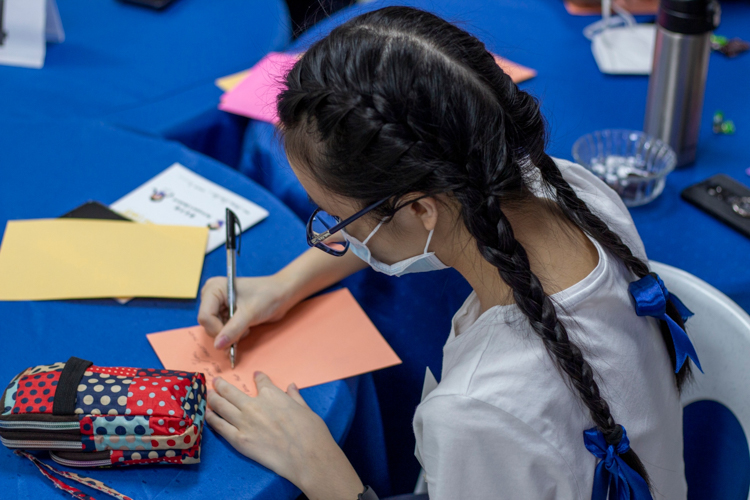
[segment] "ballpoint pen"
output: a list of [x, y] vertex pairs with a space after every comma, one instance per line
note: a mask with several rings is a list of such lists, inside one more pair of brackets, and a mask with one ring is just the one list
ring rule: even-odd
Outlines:
[[[242, 231], [239, 220], [235, 214], [228, 208], [226, 210], [226, 238], [227, 268], [227, 300], [230, 320], [233, 317], [236, 306], [236, 292], [235, 288], [236, 268], [236, 256], [238, 251], [236, 227], [240, 228], [240, 235]], [[234, 370], [236, 359], [236, 343], [232, 343], [229, 352], [231, 367]]]

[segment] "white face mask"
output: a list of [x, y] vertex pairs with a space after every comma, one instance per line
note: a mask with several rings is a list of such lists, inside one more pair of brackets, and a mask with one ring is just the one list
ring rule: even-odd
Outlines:
[[[602, 0], [602, 19], [584, 28], [584, 35], [592, 41], [591, 49], [600, 71], [610, 74], [642, 74], [647, 76], [651, 71], [656, 34], [655, 24], [637, 24], [633, 16], [616, 3], [609, 0]], [[611, 17], [610, 8], [615, 10], [618, 15]]]
[[341, 231], [345, 238], [350, 244], [350, 248], [354, 254], [367, 263], [376, 271], [383, 273], [390, 276], [401, 276], [405, 274], [432, 271], [444, 269], [448, 267], [438, 259], [434, 252], [427, 252], [434, 230], [430, 230], [423, 254], [421, 254], [389, 265], [375, 259], [366, 245], [367, 243], [383, 224], [382, 220], [373, 230], [362, 243], [342, 229]]

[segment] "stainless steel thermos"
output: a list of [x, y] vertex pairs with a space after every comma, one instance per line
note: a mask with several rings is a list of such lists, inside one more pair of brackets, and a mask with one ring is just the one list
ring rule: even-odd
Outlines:
[[657, 29], [652, 70], [649, 82], [644, 128], [644, 132], [668, 143], [677, 153], [677, 167], [695, 161], [710, 49], [710, 35], [720, 22], [720, 7], [717, 0], [661, 0], [657, 18]]

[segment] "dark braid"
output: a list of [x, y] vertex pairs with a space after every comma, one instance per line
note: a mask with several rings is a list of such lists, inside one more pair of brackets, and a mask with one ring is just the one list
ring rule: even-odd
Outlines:
[[[648, 266], [640, 259], [632, 254], [631, 250], [616, 233], [611, 230], [603, 221], [590, 210], [586, 203], [581, 200], [560, 173], [554, 162], [549, 156], [545, 155], [546, 159], [539, 163], [547, 165], [540, 168], [542, 175], [547, 183], [554, 187], [557, 194], [556, 201], [568, 218], [576, 223], [582, 230], [601, 243], [611, 252], [622, 261], [631, 272], [639, 278], [646, 276], [649, 272]], [[668, 351], [672, 367], [676, 362], [676, 355], [671, 333], [665, 321], [660, 321], [660, 331]], [[676, 382], [678, 391], [691, 376], [691, 367], [689, 363], [685, 363], [676, 375]], [[685, 328], [684, 321], [672, 302], [667, 302], [667, 313], [680, 327]]]
[[[525, 247], [517, 240], [504, 211], [532, 197], [531, 178], [540, 175], [542, 188], [550, 194], [566, 218], [620, 259], [637, 278], [648, 274], [648, 267], [576, 194], [546, 151], [546, 127], [536, 99], [519, 90], [477, 38], [431, 14], [407, 7], [389, 7], [362, 15], [334, 29], [327, 37], [312, 45], [287, 76], [286, 89], [279, 98], [278, 109], [288, 154], [297, 157], [320, 185], [335, 193], [360, 201], [363, 206], [390, 196], [374, 216], [392, 216], [404, 202], [403, 196], [416, 191], [428, 197], [447, 192], [460, 206], [461, 218], [483, 258], [496, 267], [501, 278], [512, 290], [514, 301], [544, 345], [552, 361], [587, 408], [592, 420], [610, 444], [617, 444], [623, 434], [598, 386], [594, 370], [569, 336], [539, 278], [532, 272]], [[632, 448], [621, 457], [648, 482], [646, 469]], [[666, 325], [661, 325], [666, 345], [674, 362], [674, 348]], [[683, 368], [677, 378], [678, 388], [690, 368]], [[668, 312], [681, 325], [673, 306]]]
[[[611, 230], [604, 221], [592, 212], [586, 203], [581, 200], [566, 180], [552, 158], [545, 151], [547, 128], [537, 102], [532, 96], [519, 90], [511, 78], [493, 63], [485, 66], [495, 82], [494, 88], [502, 91], [496, 93], [501, 106], [507, 110], [521, 110], [520, 114], [510, 115], [515, 134], [510, 134], [516, 141], [519, 150], [528, 155], [529, 160], [540, 172], [544, 183], [553, 188], [555, 200], [565, 216], [582, 230], [600, 243], [624, 263], [627, 268], [639, 279], [650, 273], [647, 264], [633, 254], [631, 250], [622, 240], [619, 235]], [[673, 366], [676, 358], [672, 337], [666, 322], [660, 321], [660, 329]], [[690, 363], [685, 363], [676, 376], [676, 383], [679, 391], [691, 375]], [[670, 301], [667, 306], [667, 314], [684, 329], [684, 322], [674, 305]]]
[[[563, 323], [559, 321], [553, 301], [545, 292], [539, 278], [532, 272], [526, 251], [514, 236], [513, 230], [496, 197], [487, 197], [479, 213], [471, 217], [464, 216], [469, 231], [476, 239], [479, 250], [483, 257], [497, 268], [503, 280], [512, 290], [515, 303], [528, 319], [534, 331], [541, 337], [546, 349], [560, 371], [564, 373], [588, 410], [596, 426], [603, 434], [608, 443], [618, 444], [623, 429], [614, 421], [609, 405], [600, 392], [593, 369], [585, 359], [579, 347], [570, 339]], [[621, 457], [649, 483], [649, 476], [642, 462], [631, 449]], [[457, 193], [456, 197], [460, 200], [462, 195]], [[462, 202], [463, 207], [472, 206]]]

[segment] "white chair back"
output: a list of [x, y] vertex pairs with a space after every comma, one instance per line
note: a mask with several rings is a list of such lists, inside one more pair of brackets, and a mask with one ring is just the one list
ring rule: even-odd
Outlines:
[[694, 345], [703, 369], [703, 374], [693, 365], [694, 380], [684, 387], [681, 398], [683, 407], [697, 401], [709, 400], [719, 402], [732, 412], [740, 424], [747, 440], [750, 435], [750, 397], [747, 392], [750, 385], [750, 315], [723, 293], [704, 281], [687, 272], [659, 262], [651, 261], [649, 267], [662, 278], [668, 290], [676, 295], [695, 315], [686, 322], [686, 330]]

